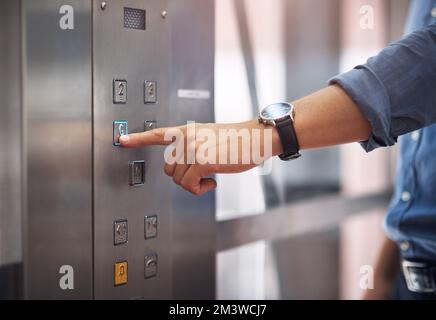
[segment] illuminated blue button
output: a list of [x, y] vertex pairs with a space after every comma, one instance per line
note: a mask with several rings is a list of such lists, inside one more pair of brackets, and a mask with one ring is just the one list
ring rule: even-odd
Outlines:
[[128, 122], [126, 121], [114, 121], [113, 126], [113, 142], [114, 146], [119, 146], [121, 145], [119, 140], [121, 136], [129, 134], [128, 133]]

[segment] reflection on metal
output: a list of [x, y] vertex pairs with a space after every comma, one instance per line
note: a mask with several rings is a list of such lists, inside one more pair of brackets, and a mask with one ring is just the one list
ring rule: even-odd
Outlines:
[[14, 263], [16, 264], [0, 265], [0, 300], [4, 300], [23, 299], [23, 287], [22, 285], [23, 281], [22, 277], [23, 277], [22, 263]]
[[21, 83], [20, 39], [19, 34], [21, 30], [19, 17], [20, 3], [15, 0], [2, 0], [0, 14], [0, 42], [2, 46], [0, 53], [0, 132], [2, 143], [0, 154], [0, 297], [5, 296], [3, 285], [8, 286], [6, 280], [11, 281], [3, 274], [11, 274], [10, 270], [22, 263], [22, 234], [21, 230], [22, 216], [22, 204], [21, 200], [22, 194], [21, 181], [22, 177], [21, 170], [21, 141], [22, 137], [21, 130]]
[[340, 235], [336, 226], [325, 230], [317, 230], [308, 234], [301, 234], [270, 241], [259, 241], [220, 252], [218, 256], [218, 272], [217, 276], [218, 290], [217, 298], [222, 299], [265, 300], [288, 299], [337, 299], [339, 291], [339, 254], [341, 249], [339, 245]]
[[222, 251], [257, 241], [262, 240], [270, 241], [284, 239], [293, 236], [310, 233], [317, 231], [336, 227], [347, 215], [365, 212], [375, 208], [385, 207], [389, 201], [390, 194], [379, 194], [360, 198], [349, 198], [333, 196], [320, 198], [313, 200], [272, 210], [266, 214], [225, 221], [219, 223], [218, 228], [217, 251]]
[[[245, 0], [235, 0], [233, 1], [235, 8], [240, 37], [242, 51], [246, 72], [252, 108], [252, 117], [256, 117], [259, 112], [259, 101], [258, 97], [256, 67], [254, 57], [253, 45], [250, 37], [250, 33], [248, 19], [245, 6]], [[279, 193], [278, 195], [277, 187], [270, 173], [269, 175], [261, 175], [262, 183], [262, 187], [267, 208], [275, 207], [280, 204]]]
[[178, 91], [178, 96], [179, 98], [190, 99], [195, 99], [210, 100], [211, 98], [211, 92], [207, 90], [185, 90], [181, 89], [179, 90]]
[[[39, 1], [25, 0], [21, 1], [23, 18], [23, 73], [24, 95], [23, 110], [24, 153], [23, 157], [25, 178], [24, 221], [24, 266], [25, 298], [92, 299], [92, 267], [93, 263], [92, 230], [92, 78], [91, 5], [90, 1], [73, 0], [68, 3], [74, 8], [74, 31], [61, 29], [58, 24], [61, 1], [43, 0]], [[74, 290], [62, 290], [59, 285], [60, 271], [63, 265], [71, 266], [74, 271]], [[108, 84], [108, 94], [112, 103], [112, 77]], [[112, 229], [114, 218], [110, 224], [110, 241], [113, 246]], [[112, 126], [108, 128], [111, 136]]]
[[[215, 27], [214, 0], [172, 0], [169, 5], [167, 21], [171, 23], [172, 45], [172, 59], [171, 63], [172, 75], [170, 102], [172, 116], [169, 120], [170, 124], [177, 125], [192, 121], [206, 123], [214, 121], [214, 81]], [[173, 297], [177, 299], [213, 299], [215, 295], [215, 237], [216, 233], [215, 212], [215, 194], [212, 192], [201, 197], [192, 196], [178, 186], [172, 185], [171, 189], [172, 207], [172, 246], [173, 272]], [[178, 99], [177, 90], [185, 88], [209, 92], [212, 99]], [[161, 266], [161, 261], [159, 261], [159, 275]]]

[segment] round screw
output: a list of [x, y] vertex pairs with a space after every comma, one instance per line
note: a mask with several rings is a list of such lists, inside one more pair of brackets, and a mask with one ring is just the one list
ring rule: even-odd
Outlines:
[[162, 18], [165, 19], [167, 17], [168, 13], [167, 11], [163, 11], [161, 14]]
[[104, 10], [107, 8], [107, 4], [104, 0], [101, 4], [101, 9]]

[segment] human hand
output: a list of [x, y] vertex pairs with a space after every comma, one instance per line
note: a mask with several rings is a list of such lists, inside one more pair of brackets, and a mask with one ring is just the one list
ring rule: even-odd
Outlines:
[[201, 195], [216, 188], [217, 184], [213, 174], [230, 173], [240, 173], [254, 168], [262, 164], [271, 157], [282, 152], [281, 142], [275, 128], [261, 124], [256, 119], [248, 122], [233, 124], [189, 124], [184, 126], [169, 128], [159, 128], [147, 132], [132, 134], [120, 137], [121, 146], [127, 148], [135, 148], [156, 145], [166, 146], [164, 171], [168, 176], [172, 177], [174, 182], [193, 194]]

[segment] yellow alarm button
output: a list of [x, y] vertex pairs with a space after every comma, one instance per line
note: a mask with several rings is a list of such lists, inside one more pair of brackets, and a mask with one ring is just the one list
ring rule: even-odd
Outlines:
[[127, 261], [123, 261], [125, 262], [119, 262], [115, 264], [115, 278], [114, 280], [115, 286], [118, 286], [127, 284], [128, 278], [128, 265]]

